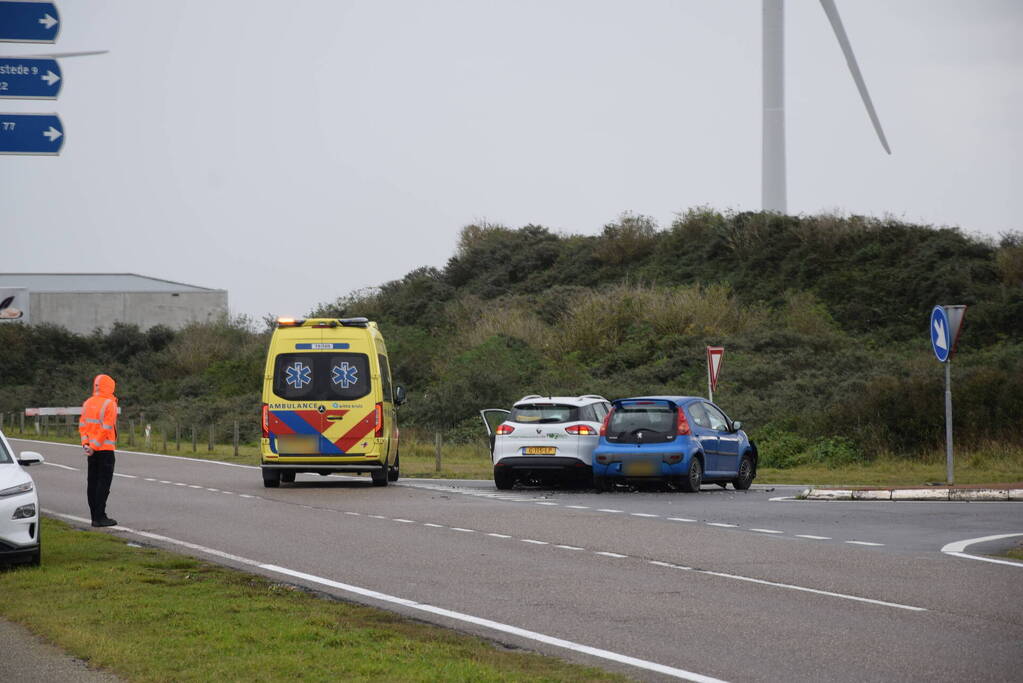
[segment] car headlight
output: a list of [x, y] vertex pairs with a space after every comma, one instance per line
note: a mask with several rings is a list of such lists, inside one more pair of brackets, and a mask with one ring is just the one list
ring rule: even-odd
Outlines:
[[33, 484], [31, 481], [1, 490], [0, 491], [0, 497], [6, 497], [20, 494], [30, 492], [34, 489]]
[[14, 512], [12, 518], [13, 520], [31, 518], [36, 515], [36, 508], [35, 504], [28, 504], [18, 507]]

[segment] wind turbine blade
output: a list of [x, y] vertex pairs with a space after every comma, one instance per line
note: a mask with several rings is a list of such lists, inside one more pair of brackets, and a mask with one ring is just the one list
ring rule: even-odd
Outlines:
[[829, 20], [833, 29], [858, 90], [880, 142], [887, 153], [891, 154], [890, 148], [861, 73], [840, 17], [834, 0], [820, 0], [821, 5]]

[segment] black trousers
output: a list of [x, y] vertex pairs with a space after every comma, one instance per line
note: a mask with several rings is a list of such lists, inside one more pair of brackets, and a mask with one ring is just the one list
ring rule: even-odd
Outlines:
[[106, 519], [106, 504], [109, 494], [114, 472], [115, 460], [114, 450], [96, 451], [91, 455], [87, 457], [88, 464], [87, 471], [87, 495], [92, 521]]

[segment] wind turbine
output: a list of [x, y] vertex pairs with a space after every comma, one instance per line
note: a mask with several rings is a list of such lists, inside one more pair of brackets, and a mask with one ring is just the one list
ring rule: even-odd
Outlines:
[[[785, 123], [784, 100], [784, 0], [763, 0], [763, 138], [762, 161], [762, 209], [785, 214], [787, 210]], [[835, 4], [834, 0], [820, 0], [821, 5], [830, 22], [871, 121], [883, 148], [890, 155], [891, 151], [856, 60]]]

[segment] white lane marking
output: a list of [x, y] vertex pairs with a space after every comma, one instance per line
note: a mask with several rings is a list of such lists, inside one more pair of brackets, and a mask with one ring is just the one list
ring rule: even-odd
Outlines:
[[614, 509], [598, 509], [597, 511], [601, 512], [614, 513], [619, 513], [623, 512], [622, 510]]
[[48, 462], [44, 462], [43, 464], [49, 466], [74, 471], [79, 471], [79, 468], [68, 466], [61, 464]]
[[385, 517], [386, 516], [373, 514], [374, 515], [368, 515], [368, 517], [375, 519], [388, 519]]
[[221, 491], [222, 494], [227, 495], [233, 495], [233, 492], [229, 491]]
[[562, 549], [577, 551], [584, 550], [584, 548], [566, 545], [555, 545], [555, 547]]
[[167, 480], [160, 480], [159, 483], [164, 484], [170, 484], [171, 482]]
[[474, 533], [477, 531], [473, 529], [472, 529], [456, 527], [451, 527], [451, 530], [462, 532], [470, 533]]
[[391, 521], [393, 521], [401, 523], [416, 523], [412, 520], [411, 520], [400, 518], [395, 518]]
[[[185, 460], [193, 462], [222, 465], [224, 466], [251, 469], [260, 469], [259, 466], [244, 465], [235, 463], [231, 463], [215, 460], [204, 459], [175, 455], [168, 455], [144, 452], [121, 450], [117, 450], [117, 454], [134, 455], [139, 455], [160, 458], [170, 458], [178, 460]], [[75, 448], [81, 450], [81, 445], [66, 444], [55, 442], [25, 439], [18, 439], [24, 441], [54, 446], [62, 446]]]
[[424, 523], [424, 527], [425, 526], [433, 528], [444, 528], [443, 525], [431, 523]]
[[671, 517], [667, 518], [667, 519], [671, 521], [688, 522], [695, 522], [698, 520], [686, 518]]
[[974, 544], [1014, 537], [1023, 536], [1023, 533], [1012, 533], [968, 539], [947, 544], [941, 548], [941, 552], [952, 556], [998, 564], [1019, 567], [1023, 567], [1023, 563], [1007, 560], [980, 556], [969, 554], [964, 552], [967, 547]]
[[722, 523], [708, 522], [707, 525], [711, 526], [727, 528], [736, 528], [739, 526], [736, 524]]
[[784, 532], [776, 530], [756, 528], [752, 528], [748, 531], [770, 534], [783, 534]]
[[724, 683], [717, 679], [700, 674], [565, 640], [494, 621], [402, 598], [308, 574], [268, 564], [257, 565], [264, 570], [279, 573], [373, 599], [429, 613], [550, 645], [654, 672], [697, 683]]
[[255, 496], [248, 494], [237, 494], [242, 498], [255, 498]]
[[549, 543], [548, 542], [531, 539], [520, 539], [522, 542], [527, 543], [539, 545], [549, 545]]
[[189, 488], [198, 489], [204, 488], [202, 486], [191, 484], [193, 485], [188, 485]]
[[658, 565], [702, 574], [752, 583], [816, 594], [883, 606], [897, 608], [912, 611], [922, 612], [929, 611], [925, 608], [867, 598], [857, 596], [771, 581], [749, 577], [708, 570], [696, 569], [679, 565], [672, 565], [668, 563], [650, 562]]
[[554, 502], [538, 501], [534, 503], [538, 505], [551, 506], [558, 506], [559, 504]]
[[629, 556], [625, 555], [611, 552], [603, 551], [595, 551], [595, 554], [613, 558], [626, 558]]
[[769, 502], [790, 501], [805, 502], [793, 496], [781, 496], [779, 497], [773, 497], [768, 499]]
[[655, 518], [660, 516], [660, 515], [645, 513], [630, 513], [631, 516], [641, 517], [648, 518]]
[[113, 476], [117, 477], [133, 479], [139, 478], [135, 475], [124, 474], [114, 472]]
[[796, 536], [800, 538], [804, 538], [814, 540], [831, 540], [831, 537], [820, 536], [803, 534], [797, 534]]
[[353, 516], [361, 516], [361, 513], [357, 512], [347, 511], [343, 513], [346, 515]]
[[213, 488], [208, 488], [205, 490], [212, 492], [219, 492], [219, 489]]
[[851, 541], [845, 541], [846, 544], [853, 544], [858, 545], [876, 547], [885, 545], [881, 543], [858, 541], [853, 540]]
[[503, 534], [497, 533], [488, 533], [487, 535], [492, 537], [505, 539], [512, 538], [510, 535]]
[[590, 507], [589, 506], [577, 505], [567, 505], [566, 508], [573, 509], [590, 509]]
[[177, 486], [183, 486], [181, 487], [187, 486], [187, 484], [180, 482], [174, 482], [174, 485]]
[[[722, 680], [681, 669], [565, 640], [495, 621], [478, 617], [348, 584], [231, 554], [215, 549], [161, 535], [149, 533], [118, 525], [110, 528], [179, 546], [248, 566], [326, 586], [357, 595], [475, 625], [564, 649], [698, 683], [725, 683]], [[49, 510], [43, 510], [48, 514], [84, 523], [91, 521], [83, 518], [66, 515]]]

